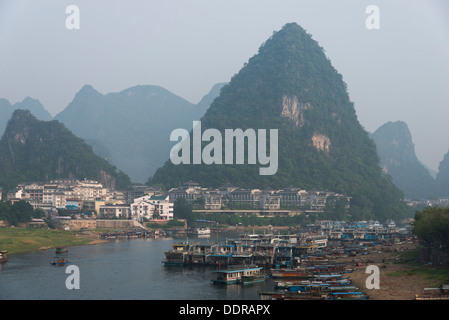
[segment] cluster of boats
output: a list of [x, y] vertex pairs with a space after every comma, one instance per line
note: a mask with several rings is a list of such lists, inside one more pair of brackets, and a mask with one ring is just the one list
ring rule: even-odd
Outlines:
[[[265, 281], [268, 278], [273, 278], [274, 282], [274, 290], [266, 292], [259, 292], [260, 300], [359, 300], [368, 299], [368, 295], [352, 285], [348, 275], [352, 270], [346, 269], [344, 264], [324, 264], [311, 267], [290, 269], [270, 269], [267, 274], [262, 267], [254, 266], [243, 266], [237, 265], [229, 266], [225, 269], [213, 270], [217, 277], [211, 282], [214, 284], [246, 284]], [[327, 273], [328, 271], [339, 269], [341, 273]]]
[[361, 254], [363, 246], [351, 246], [349, 250], [342, 248], [336, 249], [327, 247], [327, 238], [320, 235], [265, 235], [245, 234], [234, 240], [227, 240], [223, 243], [200, 243], [178, 242], [173, 244], [172, 250], [165, 252], [165, 257], [163, 261], [164, 265], [204, 265], [215, 266], [215, 279], [211, 282], [216, 285], [241, 284], [246, 284], [265, 281], [269, 278], [273, 279], [274, 287], [273, 291], [259, 292], [260, 298], [264, 300], [302, 300], [306, 299], [351, 300], [367, 299], [368, 295], [352, 285], [348, 273], [353, 271], [344, 263], [336, 263], [329, 258], [338, 251], [339, 254]]
[[[274, 287], [274, 291], [268, 292], [259, 292], [259, 295], [262, 300], [354, 300], [368, 299], [368, 295], [352, 285], [348, 275], [353, 270], [346, 268], [346, 264], [330, 264], [327, 262], [323, 264], [318, 264], [310, 267], [298, 268], [290, 270], [286, 269], [271, 269], [271, 275], [275, 281]], [[340, 271], [337, 273], [333, 273], [329, 271]]]
[[245, 234], [237, 239], [229, 239], [221, 243], [192, 243], [187, 241], [174, 243], [172, 250], [165, 252], [165, 256], [163, 262], [166, 265], [190, 265], [194, 264], [223, 266], [226, 265], [258, 265], [266, 268], [272, 265], [283, 266], [291, 266], [296, 264], [295, 260], [304, 254], [327, 246], [327, 237], [319, 235], [317, 236], [301, 237], [298, 235], [280, 235], [266, 234], [262, 235], [252, 234]]
[[67, 253], [68, 252], [68, 248], [64, 246], [61, 247], [57, 247], [55, 250], [55, 254], [57, 255], [54, 260], [49, 263], [52, 265], [63, 266], [71, 263], [68, 259], [60, 255]]

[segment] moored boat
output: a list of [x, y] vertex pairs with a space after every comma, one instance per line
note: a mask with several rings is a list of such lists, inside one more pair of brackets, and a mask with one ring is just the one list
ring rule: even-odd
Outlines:
[[355, 291], [343, 292], [339, 291], [337, 292], [332, 292], [327, 295], [325, 299], [328, 300], [364, 300], [368, 299], [368, 295], [366, 293], [362, 292], [353, 292]]
[[311, 276], [311, 275], [310, 271], [306, 268], [301, 268], [303, 269], [271, 269], [271, 274], [273, 278], [302, 278]]
[[163, 261], [162, 261], [164, 265], [182, 265], [186, 264], [190, 246], [188, 243], [183, 242], [179, 242], [172, 245], [172, 250], [165, 252], [165, 257]]
[[267, 276], [261, 272], [253, 274], [245, 275], [244, 274], [241, 278], [241, 279], [240, 283], [245, 284], [247, 284], [259, 282], [263, 282], [266, 280]]
[[322, 300], [324, 299], [326, 295], [318, 292], [259, 292], [259, 296], [261, 300]]
[[58, 265], [60, 266], [68, 264], [70, 264], [70, 261], [67, 259], [58, 259], [49, 263], [53, 265]]
[[0, 263], [3, 263], [7, 261], [8, 260], [7, 253], [9, 251], [4, 250], [2, 251], [0, 251]]
[[68, 248], [64, 246], [60, 247], [57, 247], [55, 251], [56, 255], [57, 254], [67, 253], [68, 252]]
[[212, 280], [212, 284], [245, 284], [249, 283], [265, 281], [265, 276], [262, 272], [263, 267], [251, 266], [233, 266], [229, 268], [224, 270], [216, 270], [212, 272], [217, 273], [216, 279]]

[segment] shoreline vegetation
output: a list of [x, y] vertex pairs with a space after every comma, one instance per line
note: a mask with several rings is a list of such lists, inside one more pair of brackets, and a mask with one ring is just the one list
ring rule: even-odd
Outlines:
[[98, 239], [98, 234], [95, 232], [91, 232], [67, 231], [51, 229], [38, 229], [14, 227], [0, 227], [0, 250], [7, 250], [9, 256], [16, 254], [31, 252], [64, 246], [71, 246], [86, 245], [104, 242], [105, 240]]

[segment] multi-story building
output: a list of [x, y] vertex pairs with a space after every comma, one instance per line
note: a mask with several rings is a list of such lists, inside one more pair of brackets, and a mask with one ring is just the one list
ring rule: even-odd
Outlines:
[[203, 198], [203, 209], [208, 210], [220, 210], [222, 206], [227, 204], [231, 207], [246, 209], [277, 210], [282, 208], [286, 209], [303, 210], [314, 212], [323, 212], [329, 197], [340, 198], [344, 198], [347, 200], [346, 209], [350, 208], [350, 197], [332, 192], [313, 190], [309, 191], [298, 188], [288, 188], [280, 190], [241, 189], [231, 185], [227, 185], [219, 189], [213, 189], [203, 188], [195, 183], [190, 182], [180, 187], [169, 190], [170, 201], [175, 202], [178, 198], [182, 197], [194, 205], [198, 205], [198, 199]]
[[72, 189], [74, 193], [74, 196], [83, 200], [86, 200], [102, 198], [106, 195], [107, 191], [107, 189], [102, 186], [102, 184], [96, 181], [89, 180], [85, 179], [85, 180], [80, 181], [71, 186]]
[[102, 184], [96, 181], [84, 179], [84, 180], [60, 179], [45, 183], [40, 183], [36, 182], [19, 184], [16, 189], [9, 191], [7, 197], [9, 201], [16, 201], [21, 199], [30, 201], [36, 206], [52, 206], [56, 208], [67, 208], [67, 199], [78, 199], [81, 201], [90, 201], [99, 199], [104, 200], [111, 198], [117, 198], [117, 194], [112, 194], [109, 190], [103, 187]]
[[279, 190], [277, 193], [280, 197], [280, 202], [281, 206], [288, 208], [298, 208], [302, 207], [305, 202], [305, 198], [307, 197], [307, 192], [308, 191], [297, 188], [287, 188], [283, 190]]
[[257, 208], [258, 206], [260, 197], [262, 193], [261, 190], [257, 189], [237, 189], [231, 192], [230, 192], [228, 196], [229, 202], [236, 204], [246, 205], [250, 208]]
[[104, 205], [100, 206], [100, 210], [99, 215], [102, 218], [111, 218], [126, 219], [130, 219], [131, 215], [130, 213], [130, 209], [129, 205], [123, 204], [112, 204], [108, 205]]
[[222, 205], [222, 200], [223, 196], [221, 192], [217, 191], [211, 191], [206, 193], [205, 193], [203, 197], [204, 199], [204, 209], [211, 210], [217, 210], [221, 209]]
[[28, 199], [36, 201], [42, 203], [43, 201], [44, 189], [44, 185], [36, 183], [29, 183], [31, 184], [26, 184], [22, 186], [18, 185], [24, 190], [22, 191], [28, 195]]
[[130, 206], [130, 211], [132, 219], [139, 221], [143, 221], [144, 219], [151, 220], [173, 220], [173, 204], [170, 200], [170, 196], [166, 195], [159, 196], [155, 195], [146, 195], [135, 199], [134, 201]]
[[263, 191], [259, 198], [259, 209], [266, 210], [279, 210], [281, 206], [280, 205], [280, 195], [279, 195], [274, 191], [265, 191], [264, 193]]

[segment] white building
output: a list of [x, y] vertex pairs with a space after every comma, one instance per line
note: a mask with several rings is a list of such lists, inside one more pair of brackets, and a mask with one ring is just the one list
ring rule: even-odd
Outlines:
[[168, 195], [159, 196], [153, 195], [146, 195], [135, 199], [133, 203], [130, 206], [130, 211], [132, 219], [142, 222], [144, 219], [151, 220], [173, 220], [173, 203], [170, 202]]
[[47, 183], [35, 182], [18, 184], [17, 188], [8, 192], [8, 199], [23, 199], [46, 205], [52, 205], [57, 208], [65, 208], [68, 198], [76, 198], [84, 201], [101, 199], [104, 200], [115, 197], [114, 196], [111, 191], [103, 187], [103, 185], [97, 181], [83, 179], [85, 180], [59, 179]]
[[100, 217], [105, 218], [114, 218], [125, 219], [129, 219], [130, 215], [130, 208], [128, 205], [120, 204], [111, 204], [109, 205], [102, 205], [99, 210], [100, 212]]
[[155, 208], [153, 204], [146, 201], [145, 200], [141, 200], [135, 199], [133, 203], [130, 206], [130, 210], [131, 218], [134, 220], [141, 222], [145, 219], [148, 220], [152, 220]]

